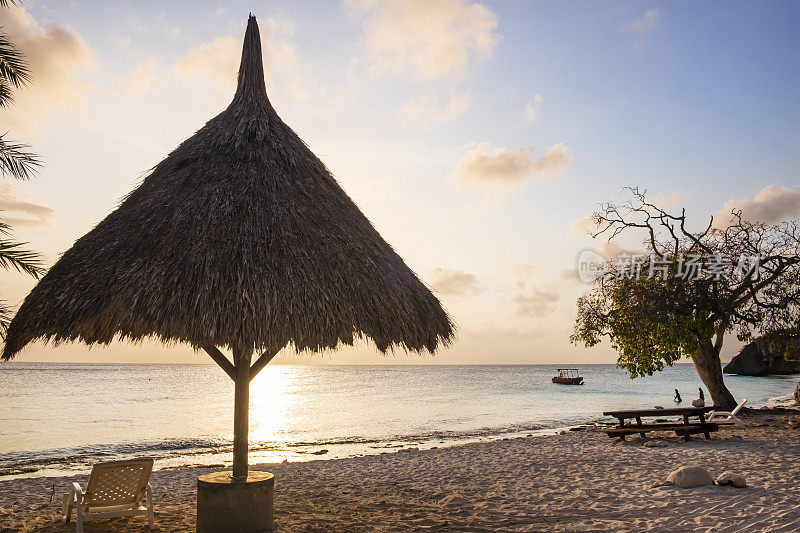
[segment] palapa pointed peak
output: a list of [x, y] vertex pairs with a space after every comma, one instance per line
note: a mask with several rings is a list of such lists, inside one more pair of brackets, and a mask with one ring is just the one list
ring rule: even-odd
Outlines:
[[244, 39], [240, 66], [238, 76], [238, 81], [236, 97], [247, 96], [253, 95], [257, 96], [261, 95], [266, 96], [266, 90], [262, 59], [262, 53], [260, 35], [256, 17], [251, 13], [249, 17]]

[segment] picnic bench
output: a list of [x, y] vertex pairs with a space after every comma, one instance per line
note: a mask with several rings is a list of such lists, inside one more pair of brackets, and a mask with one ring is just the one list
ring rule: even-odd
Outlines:
[[[706, 438], [710, 438], [710, 433], [718, 431], [718, 424], [706, 421], [704, 415], [714, 409], [712, 406], [699, 408], [691, 407], [679, 408], [609, 411], [602, 413], [606, 416], [610, 416], [618, 419], [619, 423], [617, 427], [604, 429], [609, 437], [617, 437], [622, 441], [628, 435], [639, 433], [644, 438], [649, 431], [674, 431], [676, 435], [683, 436], [687, 442], [692, 434], [704, 434]], [[682, 420], [667, 422], [657, 422], [647, 423], [642, 421], [643, 418], [681, 416]], [[626, 420], [635, 420], [635, 423], [625, 423]], [[699, 421], [691, 421], [690, 418], [697, 418]]]

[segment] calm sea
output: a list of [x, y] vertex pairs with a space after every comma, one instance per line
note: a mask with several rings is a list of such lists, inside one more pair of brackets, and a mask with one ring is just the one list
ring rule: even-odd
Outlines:
[[[326, 458], [384, 452], [406, 447], [428, 448], [476, 440], [540, 433], [602, 418], [602, 410], [672, 405], [673, 389], [679, 388], [687, 406], [701, 385], [692, 365], [681, 364], [651, 377], [630, 380], [625, 372], [612, 365], [584, 365], [579, 368], [587, 383], [582, 386], [561, 386], [550, 383], [555, 366], [539, 365], [495, 366], [269, 366], [251, 383], [251, 463]], [[140, 455], [156, 456], [158, 468], [190, 464], [227, 464], [230, 460], [232, 432], [233, 384], [215, 365], [67, 364], [12, 362], [0, 364], [0, 469], [24, 467], [38, 470], [25, 475], [52, 475], [84, 471], [93, 462]], [[738, 398], [749, 398], [749, 406], [759, 406], [793, 392], [797, 377], [757, 378], [726, 376], [728, 386]]]

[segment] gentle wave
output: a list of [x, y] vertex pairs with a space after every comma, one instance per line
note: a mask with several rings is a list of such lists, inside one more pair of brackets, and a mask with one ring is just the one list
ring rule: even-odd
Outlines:
[[[24, 451], [0, 454], [0, 471], [24, 468], [64, 467], [69, 470], [99, 461], [146, 455], [157, 458], [180, 457], [232, 453], [232, 443], [231, 439], [209, 438], [184, 438], [159, 441], [129, 442], [38, 450], [34, 452]], [[399, 447], [397, 443], [418, 444], [434, 441], [445, 442], [497, 437], [510, 434], [529, 432], [556, 427], [556, 425], [528, 424], [506, 426], [494, 428], [482, 428], [469, 432], [437, 431], [406, 435], [400, 435], [379, 439], [356, 436], [308, 441], [286, 442], [282, 443], [251, 441], [249, 447], [250, 453], [274, 451], [292, 451], [303, 453], [302, 449], [355, 445], [375, 449]]]

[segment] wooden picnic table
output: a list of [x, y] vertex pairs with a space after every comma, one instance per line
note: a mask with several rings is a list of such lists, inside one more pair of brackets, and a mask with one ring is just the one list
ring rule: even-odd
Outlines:
[[[604, 416], [611, 416], [618, 419], [620, 425], [605, 430], [609, 437], [617, 437], [621, 440], [625, 440], [626, 435], [638, 433], [644, 437], [648, 431], [672, 431], [688, 440], [692, 434], [700, 433], [704, 434], [706, 438], [710, 438], [710, 432], [718, 431], [718, 424], [706, 422], [704, 414], [715, 409], [711, 406], [699, 408], [693, 407], [656, 409], [605, 411]], [[667, 416], [682, 416], [682, 422], [667, 422], [643, 423], [641, 418], [658, 417], [665, 417]], [[626, 424], [625, 420], [636, 420], [635, 424]], [[690, 419], [695, 417], [699, 420], [693, 423]]]

